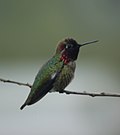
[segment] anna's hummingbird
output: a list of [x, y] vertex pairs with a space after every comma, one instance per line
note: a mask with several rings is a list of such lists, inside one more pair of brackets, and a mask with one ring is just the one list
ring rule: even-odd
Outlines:
[[55, 53], [51, 59], [46, 63], [44, 64], [38, 73], [32, 86], [28, 97], [24, 104], [22, 105], [20, 109], [22, 110], [26, 105], [31, 105], [35, 103], [45, 96], [48, 92], [59, 91], [57, 92], [62, 92], [64, 89], [71, 81], [73, 79], [76, 66], [76, 64], [75, 62], [78, 56], [78, 55], [80, 48], [81, 47], [85, 45], [97, 42], [98, 40], [93, 41], [84, 43], [82, 44], [78, 44], [74, 39], [70, 38], [67, 38], [60, 42], [59, 42]]

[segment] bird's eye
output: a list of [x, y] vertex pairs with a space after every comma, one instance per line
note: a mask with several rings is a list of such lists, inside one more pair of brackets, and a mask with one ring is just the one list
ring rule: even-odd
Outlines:
[[66, 44], [66, 49], [71, 48], [74, 46], [72, 44], [68, 44], [67, 46]]
[[67, 44], [65, 48], [68, 49], [69, 48]]

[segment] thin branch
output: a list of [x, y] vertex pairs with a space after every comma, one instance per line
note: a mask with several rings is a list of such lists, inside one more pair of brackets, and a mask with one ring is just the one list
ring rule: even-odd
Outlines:
[[[82, 92], [77, 92], [65, 90], [64, 89], [63, 91], [58, 93], [62, 93], [69, 94], [80, 95], [84, 95], [94, 97], [98, 96], [101, 97], [120, 97], [120, 94], [110, 93], [100, 92], [102, 93], [98, 93], [84, 92], [86, 91]], [[26, 87], [32, 88], [30, 87], [33, 86], [28, 83], [24, 83], [10, 80], [2, 79], [0, 77], [0, 81], [6, 83], [10, 83], [23, 86], [28, 86]]]
[[77, 92], [65, 90], [64, 89], [62, 93], [69, 94], [81, 95], [85, 95], [93, 97], [99, 96], [100, 97], [104, 97], [102, 96], [106, 97], [104, 96], [109, 97], [120, 97], [120, 94], [108, 93], [103, 92], [99, 93], [94, 93], [83, 91], [85, 92]]
[[28, 86], [30, 89], [31, 87], [32, 86], [28, 83], [17, 82], [17, 81], [8, 80], [0, 78], [0, 81], [6, 83], [10, 83], [19, 85], [24, 86]]

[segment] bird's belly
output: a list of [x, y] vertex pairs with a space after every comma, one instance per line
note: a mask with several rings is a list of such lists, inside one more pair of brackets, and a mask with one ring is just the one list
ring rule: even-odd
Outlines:
[[70, 65], [66, 65], [63, 69], [59, 76], [56, 78], [56, 82], [55, 82], [53, 87], [53, 91], [60, 91], [64, 90], [65, 87], [70, 83], [74, 76], [75, 66], [71, 67]]

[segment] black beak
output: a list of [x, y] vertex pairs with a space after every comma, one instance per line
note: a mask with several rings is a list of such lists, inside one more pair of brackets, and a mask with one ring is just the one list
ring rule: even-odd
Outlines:
[[82, 44], [79, 44], [79, 47], [83, 46], [94, 43], [98, 42], [100, 40], [94, 40], [92, 41], [86, 42]]

